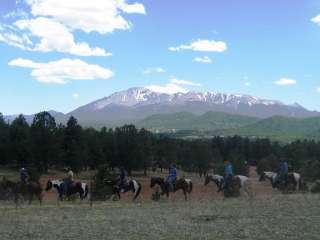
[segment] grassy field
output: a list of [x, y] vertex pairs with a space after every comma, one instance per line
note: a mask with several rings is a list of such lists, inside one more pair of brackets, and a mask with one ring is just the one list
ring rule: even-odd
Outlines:
[[308, 240], [315, 239], [320, 239], [320, 195], [303, 195], [297, 194], [295, 195], [277, 195], [266, 198], [257, 198], [251, 201], [247, 199], [237, 199], [209, 201], [169, 201], [139, 204], [135, 203], [114, 202], [96, 203], [92, 208], [87, 204], [63, 204], [59, 206], [51, 204], [26, 206], [16, 210], [14, 206], [0, 203], [0, 239], [19, 239], [29, 240], [42, 239], [46, 240], [69, 239], [123, 239], [229, 239], [304, 239]]

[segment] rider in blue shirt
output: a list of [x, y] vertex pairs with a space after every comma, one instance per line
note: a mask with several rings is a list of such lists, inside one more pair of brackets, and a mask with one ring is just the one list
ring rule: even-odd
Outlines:
[[169, 185], [170, 190], [173, 190], [173, 186], [177, 179], [178, 174], [177, 171], [176, 167], [173, 163], [170, 167], [169, 174], [169, 176], [167, 177], [165, 182]]
[[225, 166], [224, 171], [224, 177], [225, 185], [224, 189], [228, 189], [230, 186], [232, 182], [233, 176], [233, 168], [231, 163], [226, 159], [224, 161]]
[[288, 173], [289, 169], [288, 164], [285, 160], [282, 160], [280, 163], [279, 167], [277, 173], [278, 171], [278, 181], [276, 182], [281, 183], [285, 183], [286, 185]]

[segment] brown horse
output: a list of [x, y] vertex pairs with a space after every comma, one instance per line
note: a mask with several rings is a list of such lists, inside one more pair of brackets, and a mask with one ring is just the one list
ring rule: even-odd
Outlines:
[[[191, 180], [190, 179], [186, 179], [183, 178], [179, 179], [173, 184], [173, 188], [171, 192], [175, 192], [181, 189], [183, 191], [185, 198], [186, 201], [187, 199], [187, 194], [190, 194], [192, 191], [193, 185]], [[167, 194], [165, 195], [168, 197], [169, 197], [170, 187], [168, 183], [166, 182], [164, 178], [156, 177], [152, 177], [150, 182], [150, 186], [152, 189], [155, 185], [159, 185], [161, 189], [161, 195]]]
[[19, 182], [15, 182], [8, 180], [4, 177], [2, 181], [2, 186], [8, 194], [9, 198], [9, 199], [13, 199], [16, 205], [18, 205], [20, 200], [25, 201], [23, 200], [28, 200], [30, 205], [35, 195], [38, 200], [41, 206], [42, 202], [42, 191], [43, 191], [42, 187], [40, 183], [35, 181], [30, 181], [27, 183]]

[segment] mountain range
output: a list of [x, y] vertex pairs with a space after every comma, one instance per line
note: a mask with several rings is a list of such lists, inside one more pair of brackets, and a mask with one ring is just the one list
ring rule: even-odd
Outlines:
[[[296, 130], [297, 126], [304, 125], [309, 126], [309, 130], [317, 130], [312, 126], [320, 126], [320, 112], [311, 111], [296, 103], [290, 105], [274, 100], [267, 100], [248, 95], [234, 94], [229, 94], [210, 92], [192, 92], [169, 94], [156, 92], [147, 88], [137, 87], [114, 93], [109, 96], [90, 103], [80, 107], [66, 114], [54, 111], [49, 111], [57, 119], [57, 122], [65, 123], [70, 116], [76, 117], [82, 126], [99, 128], [104, 126], [113, 127], [132, 123], [138, 126], [161, 132], [186, 130], [201, 131], [209, 131], [218, 134], [262, 135], [266, 133], [260, 130], [265, 128], [267, 135], [278, 134], [284, 131], [291, 131]], [[26, 115], [27, 122], [31, 122], [35, 115]], [[7, 120], [12, 121], [17, 115], [5, 116]], [[303, 135], [307, 129], [301, 128], [305, 130], [296, 135]], [[312, 135], [311, 132], [306, 135]]]

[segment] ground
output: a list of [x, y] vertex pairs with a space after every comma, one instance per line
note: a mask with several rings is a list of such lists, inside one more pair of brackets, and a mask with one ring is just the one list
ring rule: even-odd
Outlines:
[[16, 210], [13, 206], [1, 206], [0, 211], [0, 239], [18, 239], [31, 240], [44, 239], [48, 240], [67, 239], [123, 239], [225, 239], [303, 239], [320, 239], [320, 200], [318, 195], [300, 195], [277, 195], [270, 198], [257, 199], [249, 201], [245, 199], [235, 199], [208, 201], [173, 201], [141, 204], [137, 203], [111, 202], [95, 204], [92, 208], [85, 204], [64, 204], [59, 207], [51, 204], [40, 207], [36, 205], [28, 206]]
[[195, 183], [194, 191], [189, 201], [184, 201], [181, 192], [168, 199], [164, 199], [159, 202], [152, 202], [148, 178], [139, 178], [143, 183], [144, 190], [140, 199], [134, 203], [130, 202], [131, 194], [127, 194], [121, 201], [95, 202], [91, 208], [88, 202], [65, 202], [57, 206], [54, 193], [46, 193], [43, 206], [34, 203], [30, 206], [26, 205], [16, 209], [12, 203], [0, 202], [0, 239], [18, 239], [31, 240], [43, 239], [47, 240], [70, 239], [77, 239], [81, 240], [88, 239], [171, 239], [216, 239], [220, 240], [227, 239], [275, 239], [279, 240], [286, 239], [320, 239], [320, 195], [304, 194], [281, 194], [271, 188], [267, 182], [263, 183], [258, 182], [255, 174], [251, 172], [252, 188], [255, 193], [253, 199], [245, 196], [235, 199], [223, 199], [221, 195], [216, 193], [216, 187], [212, 184], [205, 187], [202, 179], [192, 176]]

